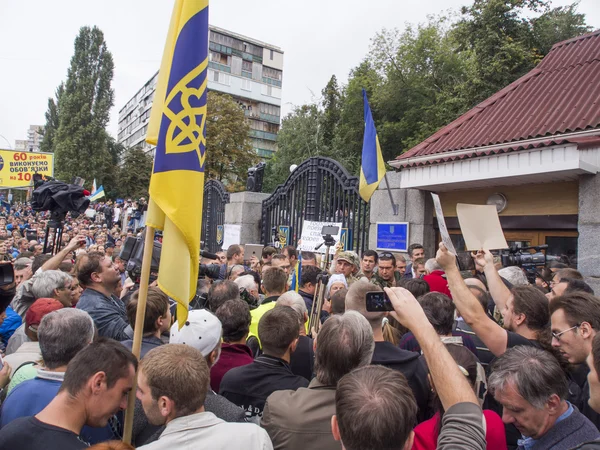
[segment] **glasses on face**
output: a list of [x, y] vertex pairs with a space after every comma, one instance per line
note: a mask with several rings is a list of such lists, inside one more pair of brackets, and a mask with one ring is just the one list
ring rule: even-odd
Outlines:
[[581, 324], [578, 324], [566, 330], [562, 331], [558, 333], [552, 332], [552, 337], [558, 341], [560, 342], [561, 339], [560, 336], [569, 331], [579, 328]]

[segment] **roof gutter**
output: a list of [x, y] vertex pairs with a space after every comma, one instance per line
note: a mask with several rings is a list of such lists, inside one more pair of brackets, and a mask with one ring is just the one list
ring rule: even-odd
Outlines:
[[494, 150], [521, 145], [528, 145], [538, 143], [552, 139], [565, 139], [577, 137], [583, 137], [598, 134], [600, 130], [596, 129], [582, 131], [548, 136], [525, 140], [509, 142], [479, 147], [475, 147], [453, 151], [437, 153], [429, 155], [399, 159], [388, 161], [388, 164], [394, 168], [401, 169], [408, 165], [421, 165], [430, 161], [434, 161], [443, 158], [451, 158], [470, 154], [474, 152], [484, 152], [488, 150]]

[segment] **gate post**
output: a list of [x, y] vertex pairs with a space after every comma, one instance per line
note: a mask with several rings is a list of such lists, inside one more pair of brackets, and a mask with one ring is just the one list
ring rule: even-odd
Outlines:
[[257, 244], [261, 242], [261, 228], [260, 228], [262, 212], [262, 203], [264, 199], [268, 198], [270, 194], [251, 192], [230, 193], [230, 202], [225, 207], [225, 224], [232, 225], [240, 225], [241, 229], [240, 244]]

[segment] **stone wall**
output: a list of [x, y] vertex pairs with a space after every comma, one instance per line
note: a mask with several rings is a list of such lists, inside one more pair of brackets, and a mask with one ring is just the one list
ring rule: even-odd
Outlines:
[[578, 269], [586, 278], [586, 282], [594, 289], [596, 293], [600, 293], [600, 175], [581, 175], [579, 181], [579, 208], [578, 229], [579, 233], [578, 244]]
[[230, 203], [225, 206], [225, 224], [241, 225], [241, 231], [240, 244], [256, 244], [260, 243], [261, 232], [260, 227], [262, 211], [262, 203], [264, 199], [268, 198], [270, 194], [251, 192], [242, 192], [230, 194]]
[[401, 172], [388, 172], [387, 177], [394, 202], [398, 205], [398, 215], [394, 215], [385, 180], [383, 180], [371, 199], [370, 219], [369, 248], [376, 249], [376, 222], [409, 222], [409, 240], [408, 244], [419, 243], [425, 247], [425, 253], [428, 258], [435, 256], [435, 234], [433, 226], [433, 203], [429, 192], [416, 189], [400, 189]]

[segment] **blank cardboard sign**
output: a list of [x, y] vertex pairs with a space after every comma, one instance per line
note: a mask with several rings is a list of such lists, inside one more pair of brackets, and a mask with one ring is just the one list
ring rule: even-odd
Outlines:
[[457, 213], [462, 233], [468, 251], [487, 250], [495, 250], [508, 248], [508, 246], [501, 227], [497, 211], [495, 205], [472, 205], [459, 203], [457, 206]]

